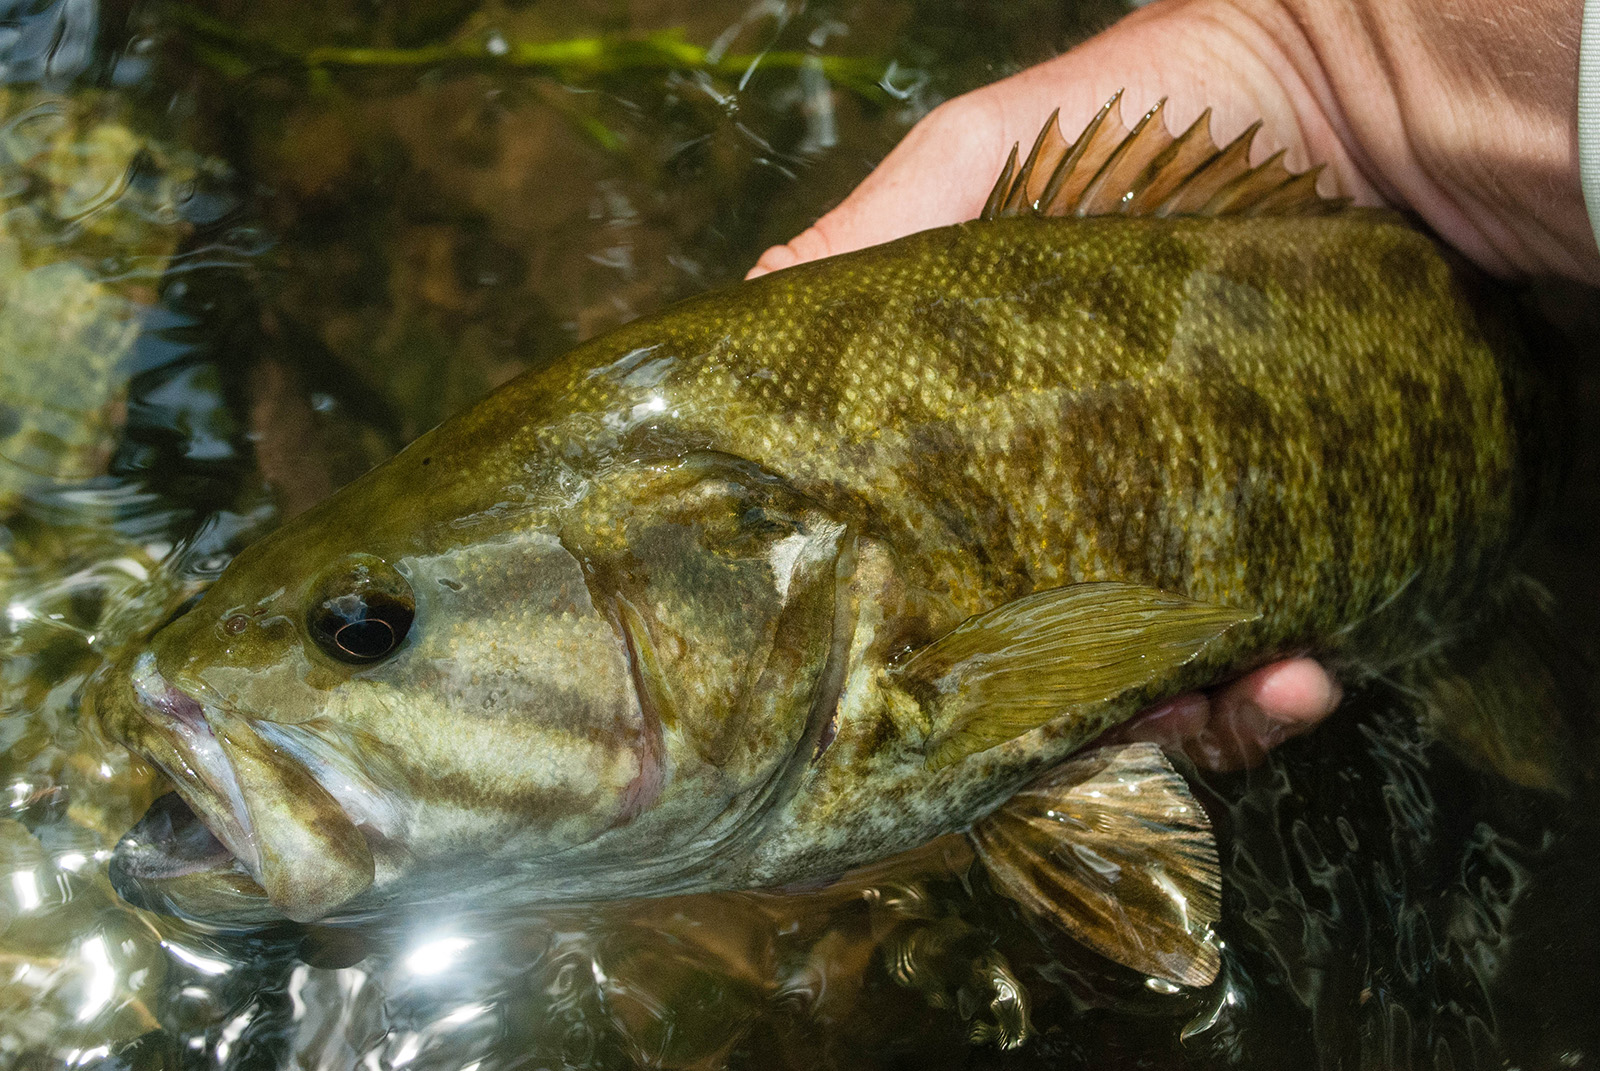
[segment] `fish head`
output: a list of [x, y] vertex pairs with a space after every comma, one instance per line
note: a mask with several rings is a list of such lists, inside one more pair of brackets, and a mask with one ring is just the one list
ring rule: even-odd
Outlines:
[[845, 531], [773, 477], [737, 459], [706, 455], [595, 465], [563, 500], [430, 502], [411, 450], [244, 551], [195, 606], [107, 670], [90, 699], [107, 732], [165, 771], [177, 789], [118, 845], [112, 877], [129, 899], [178, 914], [240, 923], [358, 917], [400, 898], [521, 884], [557, 899], [651, 891], [704, 865], [772, 794], [817, 731], [815, 696], [836, 649], [835, 574]]

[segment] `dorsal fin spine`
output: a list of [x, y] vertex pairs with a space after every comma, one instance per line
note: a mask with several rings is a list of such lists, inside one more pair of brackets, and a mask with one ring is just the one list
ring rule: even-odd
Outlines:
[[1099, 112], [1065, 153], [1057, 166], [1053, 170], [1049, 181], [1037, 200], [1040, 214], [1053, 214], [1054, 202], [1067, 178], [1085, 154], [1095, 135], [1111, 114], [1113, 107], [1120, 101], [1121, 90]]
[[[1178, 181], [1173, 178], [1185, 153], [1194, 154], [1194, 149], [1199, 151], [1196, 158], [1200, 163], [1208, 160], [1214, 155], [1209, 132], [1211, 111], [1208, 107], [1183, 133], [1179, 135], [1148, 164], [1136, 184], [1135, 196], [1131, 198], [1127, 211], [1132, 214], [1158, 214], [1153, 210], [1162, 203]], [[1164, 179], [1169, 183], [1164, 190], [1160, 184]]]
[[1281, 186], [1247, 209], [1246, 215], [1269, 215], [1281, 210], [1281, 205], [1292, 205], [1305, 202], [1309, 199], [1320, 203], [1322, 212], [1333, 212], [1350, 204], [1349, 197], [1321, 198], [1316, 193], [1318, 181], [1326, 165], [1319, 164], [1305, 172], [1295, 175]]
[[1085, 216], [1119, 214], [1135, 216], [1323, 214], [1345, 206], [1346, 199], [1322, 197], [1317, 191], [1321, 166], [1298, 174], [1286, 168], [1282, 150], [1255, 167], [1249, 161], [1253, 141], [1263, 124], [1258, 120], [1220, 150], [1210, 135], [1210, 108], [1175, 138], [1164, 127], [1165, 97], [1145, 113], [1130, 132], [1121, 122], [1117, 111], [1123, 94], [1119, 90], [1070, 144], [1058, 131], [1059, 112], [1052, 114], [1019, 167], [1020, 144], [1014, 146], [985, 204], [981, 220], [1022, 215]]
[[1041, 211], [1046, 212], [1059, 192], [1064, 181], [1070, 171], [1075, 159], [1070, 153], [1065, 155], [1053, 170], [1047, 183], [1042, 192], [1038, 202]]
[[1218, 181], [1231, 168], [1236, 168], [1242, 160], [1247, 164], [1251, 145], [1262, 123], [1258, 120], [1193, 171], [1171, 194], [1162, 206], [1164, 214], [1201, 214], [1215, 192], [1226, 180]]
[[1019, 145], [1014, 143], [999, 177], [988, 197], [978, 219], [985, 220], [997, 218], [1015, 171]]
[[1059, 107], [1051, 115], [1037, 136], [1023, 165], [1014, 182], [1014, 187], [1004, 206], [1007, 215], [1019, 214], [1027, 205], [1027, 189], [1044, 145], [1059, 120]]
[[1132, 151], [1139, 145], [1139, 140], [1154, 119], [1158, 117], [1165, 100], [1163, 99], [1143, 115], [1130, 133], [1119, 143], [1086, 186], [1080, 197], [1075, 212], [1079, 215], [1093, 214], [1092, 207], [1102, 187], [1114, 174], [1119, 163], [1130, 156]]
[[1165, 138], [1164, 144], [1141, 168], [1129, 183], [1125, 192], [1121, 194], [1114, 210], [1120, 214], [1128, 214], [1142, 191], [1147, 188], [1159, 173], [1157, 167], [1160, 161], [1170, 160], [1177, 146], [1177, 140], [1168, 133], [1163, 117], [1167, 98], [1163, 97], [1146, 115], [1140, 125], [1153, 124], [1161, 137]]
[[[1243, 212], [1253, 205], [1279, 189], [1293, 177], [1287, 170], [1281, 168], [1281, 160], [1285, 154], [1284, 150], [1279, 150], [1251, 171], [1240, 174], [1222, 185], [1212, 196], [1201, 210], [1205, 214], [1220, 214], [1230, 212]], [[1278, 166], [1283, 172], [1284, 178], [1276, 184], [1262, 189], [1250, 189], [1251, 182], [1258, 174], [1265, 175]]]

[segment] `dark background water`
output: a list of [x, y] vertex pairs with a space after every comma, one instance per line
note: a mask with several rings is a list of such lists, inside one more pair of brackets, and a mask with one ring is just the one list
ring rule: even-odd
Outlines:
[[[1561, 799], [1468, 768], [1419, 728], [1426, 697], [1385, 682], [1351, 696], [1338, 718], [1246, 774], [1195, 776], [1223, 840], [1224, 977], [1205, 991], [1169, 993], [1026, 921], [959, 857], [814, 897], [731, 895], [524, 917], [427, 917], [369, 933], [293, 928], [247, 936], [215, 934], [123, 906], [105, 884], [104, 854], [160, 786], [78, 719], [78, 690], [109, 652], [160, 621], [244, 544], [517, 372], [671, 300], [737, 279], [766, 245], [790, 237], [847, 192], [937, 102], [1056, 53], [1119, 15], [1117, 3], [578, 3], [511, 2], [116, 4], [0, 2], [1, 191], [0, 414], [0, 792], [0, 1066], [185, 1068], [888, 1067], [1590, 1067], [1600, 1051], [1600, 823], [1591, 786]], [[1572, 480], [1527, 560], [1558, 597], [1558, 640], [1527, 652], [1526, 702], [1588, 724], [1584, 695], [1600, 604], [1596, 575], [1595, 312], [1590, 295], [1543, 288], [1527, 295], [1555, 323], [1534, 335], [1541, 355], [1573, 382]], [[593, 41], [601, 62], [538, 63], [529, 45]], [[995, 1039], [1027, 1021], [1027, 1040], [1010, 1050]]]

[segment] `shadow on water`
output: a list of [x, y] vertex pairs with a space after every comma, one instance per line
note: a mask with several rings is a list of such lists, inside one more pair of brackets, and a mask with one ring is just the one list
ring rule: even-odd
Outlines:
[[[1117, 5], [737, 2], [712, 4], [350, 3], [308, 10], [298, 3], [114, 6], [0, 3], [0, 605], [0, 790], [0, 1066], [142, 1068], [932, 1067], [1585, 1067], [1600, 1049], [1593, 994], [1600, 979], [1600, 821], [1592, 784], [1565, 798], [1522, 789], [1465, 765], [1420, 727], [1421, 698], [1401, 682], [1379, 682], [1350, 697], [1339, 717], [1244, 775], [1194, 775], [1223, 838], [1225, 973], [1213, 987], [1185, 992], [1130, 974], [1030, 921], [995, 893], [960, 841], [938, 842], [915, 860], [814, 892], [723, 894], [512, 917], [431, 915], [364, 929], [298, 928], [227, 936], [124, 906], [106, 884], [107, 850], [161, 788], [151, 773], [78, 723], [78, 693], [108, 652], [162, 622], [244, 545], [516, 372], [672, 299], [736, 279], [764, 245], [792, 235], [853, 185], [936, 102], [1048, 55], [1115, 17]], [[1580, 419], [1569, 488], [1528, 561], [1559, 598], [1558, 621], [1587, 644], [1597, 625], [1598, 393], [1593, 301], [1585, 294], [1559, 307]], [[1581, 692], [1593, 663], [1568, 659], [1561, 666]]]

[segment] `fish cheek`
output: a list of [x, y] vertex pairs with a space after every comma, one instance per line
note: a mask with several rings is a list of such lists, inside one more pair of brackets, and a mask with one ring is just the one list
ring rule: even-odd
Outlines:
[[[384, 784], [403, 795], [419, 817], [411, 849], [422, 857], [432, 853], [431, 841], [455, 851], [469, 844], [489, 854], [558, 850], [589, 839], [614, 824], [642, 764], [637, 708], [627, 690], [627, 668], [607, 625], [599, 621], [586, 642], [545, 634], [539, 647], [470, 650], [461, 658], [441, 657], [438, 651], [417, 650], [385, 680], [357, 680], [342, 688], [332, 717], [351, 726], [385, 756]], [[578, 682], [577, 665], [588, 667]], [[501, 843], [515, 835], [517, 847]]]
[[340, 691], [336, 716], [353, 724], [393, 755], [394, 776], [409, 796], [470, 838], [507, 825], [567, 843], [592, 835], [613, 821], [641, 765], [642, 726], [623, 648], [608, 618], [592, 604], [579, 563], [553, 536], [537, 532], [512, 532], [401, 562], [417, 595], [417, 617], [404, 645], [392, 658], [358, 671]]

